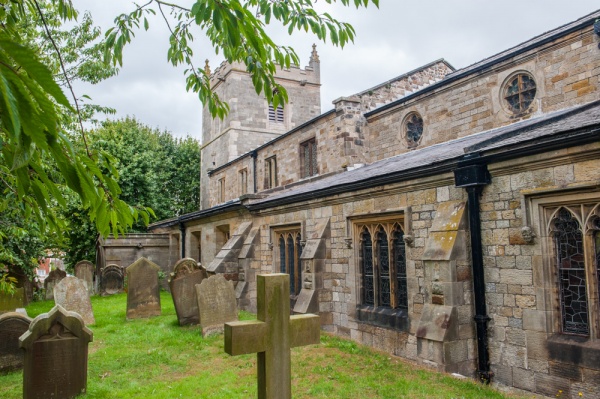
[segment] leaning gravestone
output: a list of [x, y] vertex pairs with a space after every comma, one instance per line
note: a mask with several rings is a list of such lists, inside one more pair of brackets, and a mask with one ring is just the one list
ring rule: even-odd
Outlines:
[[54, 299], [56, 304], [61, 306], [68, 311], [75, 312], [81, 316], [86, 325], [94, 324], [95, 320], [88, 292], [87, 287], [84, 281], [76, 277], [69, 276], [61, 280], [54, 288]]
[[153, 262], [143, 257], [137, 260], [126, 268], [128, 289], [127, 298], [127, 319], [144, 318], [155, 316], [159, 316], [161, 312], [158, 273], [161, 268]]
[[94, 265], [90, 261], [84, 260], [77, 263], [74, 268], [74, 273], [76, 277], [86, 282], [88, 291], [90, 296], [94, 293]]
[[195, 288], [195, 285], [200, 284], [207, 276], [206, 270], [200, 268], [195, 260], [190, 258], [183, 258], [174, 265], [174, 270], [169, 281], [169, 286], [174, 303], [178, 319], [180, 325], [198, 324], [199, 320], [198, 305]]
[[19, 337], [27, 331], [31, 322], [30, 318], [20, 313], [11, 312], [0, 315], [0, 374], [22, 368], [23, 364], [23, 352], [19, 346]]
[[66, 272], [59, 269], [55, 269], [50, 272], [44, 281], [44, 286], [45, 290], [46, 300], [54, 300], [53, 294], [53, 290], [55, 285], [61, 280], [66, 277]]
[[32, 321], [28, 331], [19, 338], [20, 346], [24, 351], [23, 382], [23, 399], [40, 398], [50, 398], [54, 399], [71, 398], [86, 392], [87, 382], [88, 345], [93, 340], [93, 333], [87, 328], [79, 315], [68, 311], [57, 304], [49, 313], [39, 315]]
[[24, 296], [25, 298], [24, 288], [16, 288], [14, 293], [10, 294], [5, 292], [0, 292], [0, 314], [8, 312], [14, 312], [15, 310], [24, 306]]
[[289, 348], [320, 343], [320, 319], [318, 315], [310, 314], [290, 316], [290, 301], [288, 300], [290, 291], [290, 280], [288, 274], [257, 275], [257, 320], [225, 323], [224, 340], [225, 352], [231, 355], [239, 355], [253, 353], [257, 353], [257, 390], [259, 399], [291, 399], [291, 352]]
[[110, 264], [101, 269], [100, 274], [100, 287], [99, 291], [102, 296], [112, 295], [123, 291], [124, 287], [124, 275], [123, 268], [115, 264]]
[[203, 337], [212, 334], [222, 332], [224, 327], [224, 323], [238, 320], [235, 292], [232, 281], [227, 281], [222, 275], [215, 275], [204, 280], [198, 285], [196, 285], [196, 290], [199, 313], [199, 320]]

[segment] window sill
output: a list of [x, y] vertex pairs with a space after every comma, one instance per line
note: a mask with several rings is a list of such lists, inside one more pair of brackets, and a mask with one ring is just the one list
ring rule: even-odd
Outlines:
[[581, 366], [596, 370], [600, 370], [600, 341], [578, 336], [564, 335], [555, 334], [549, 337], [547, 342], [547, 346], [550, 359], [565, 363]]
[[357, 305], [357, 311], [356, 316], [358, 321], [386, 328], [389, 328], [404, 331], [408, 331], [410, 326], [408, 315], [408, 312], [404, 309], [395, 309], [362, 305]]

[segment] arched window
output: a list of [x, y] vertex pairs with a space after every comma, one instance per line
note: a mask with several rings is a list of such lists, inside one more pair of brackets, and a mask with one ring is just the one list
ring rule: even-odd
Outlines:
[[564, 333], [583, 335], [589, 335], [589, 316], [588, 311], [589, 307], [586, 289], [586, 277], [583, 235], [579, 221], [566, 208], [560, 208], [553, 221], [554, 227], [554, 237], [556, 252], [556, 258], [558, 270], [559, 287], [562, 323], [562, 329]]
[[413, 112], [408, 114], [404, 121], [404, 133], [408, 148], [413, 148], [419, 145], [422, 135], [424, 126], [423, 119], [417, 112]]
[[396, 224], [393, 234], [393, 261], [396, 278], [396, 307], [407, 309], [408, 305], [407, 280], [406, 269], [406, 256], [405, 249], [404, 234], [400, 227]]
[[301, 236], [299, 230], [287, 230], [275, 233], [277, 238], [278, 246], [279, 269], [281, 273], [285, 273], [290, 275], [290, 295], [295, 296], [299, 294], [301, 289], [301, 278], [300, 257], [302, 248], [301, 247]]
[[362, 262], [361, 273], [362, 271], [363, 304], [368, 305], [375, 305], [374, 296], [374, 278], [373, 257], [372, 242], [371, 235], [367, 229], [364, 229], [361, 235], [361, 258]]
[[378, 251], [377, 256], [378, 274], [378, 280], [379, 306], [387, 307], [391, 307], [391, 292], [390, 275], [389, 252], [388, 238], [386, 232], [381, 228], [377, 236], [377, 247]]

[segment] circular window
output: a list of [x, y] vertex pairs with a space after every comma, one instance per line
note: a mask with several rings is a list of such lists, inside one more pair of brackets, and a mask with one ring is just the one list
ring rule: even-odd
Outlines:
[[423, 120], [421, 116], [417, 113], [413, 112], [406, 117], [404, 125], [404, 131], [406, 140], [409, 148], [415, 147], [418, 145], [423, 133]]
[[512, 113], [517, 114], [525, 112], [531, 105], [535, 97], [536, 91], [536, 84], [534, 80], [530, 75], [520, 73], [509, 79], [504, 91], [504, 98], [509, 109]]

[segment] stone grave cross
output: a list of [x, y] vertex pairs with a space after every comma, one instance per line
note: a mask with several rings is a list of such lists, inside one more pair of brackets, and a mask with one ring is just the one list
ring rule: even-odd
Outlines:
[[307, 314], [290, 316], [289, 279], [289, 274], [271, 274], [267, 275], [257, 275], [257, 321], [242, 321], [225, 323], [225, 352], [231, 355], [239, 355], [253, 353], [257, 353], [257, 359], [258, 399], [291, 399], [291, 355], [290, 348], [312, 344], [320, 344], [320, 319], [318, 315]]

